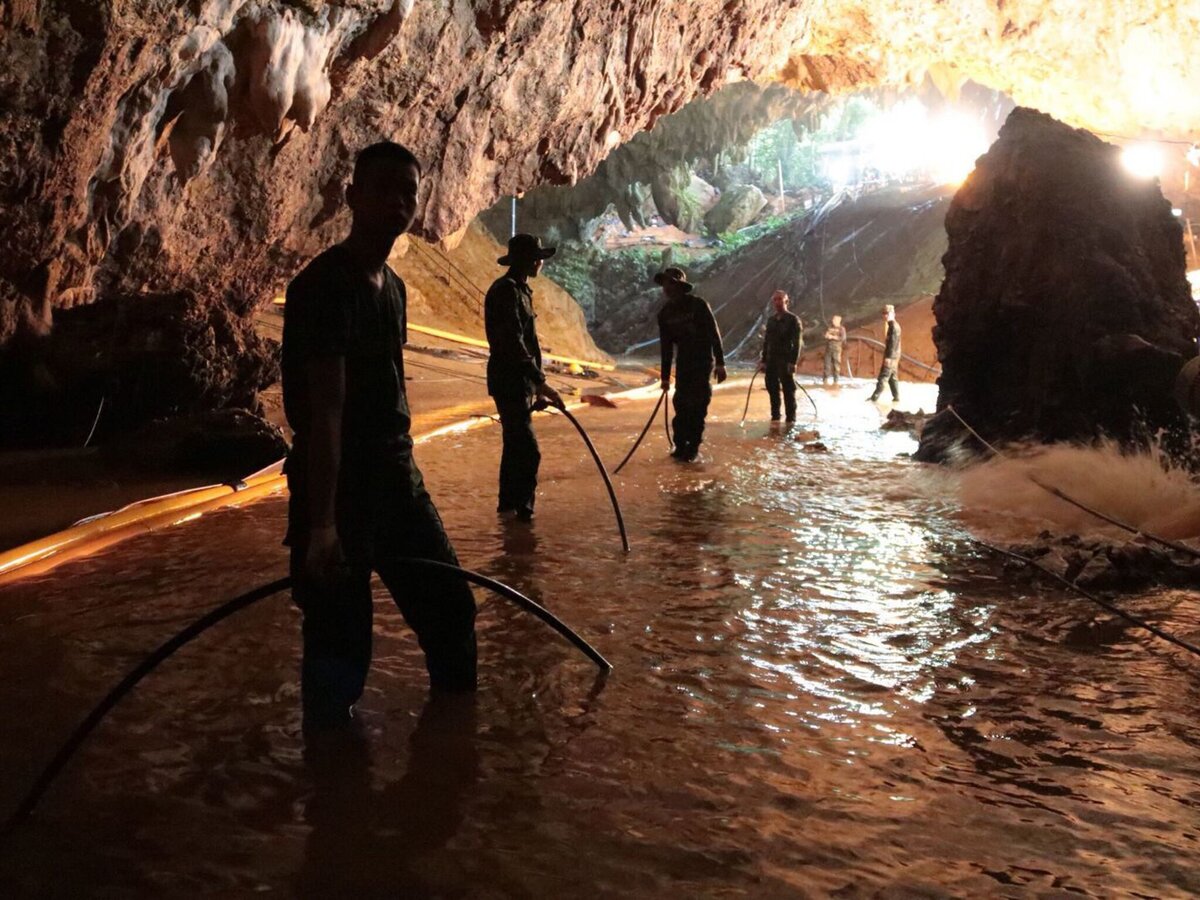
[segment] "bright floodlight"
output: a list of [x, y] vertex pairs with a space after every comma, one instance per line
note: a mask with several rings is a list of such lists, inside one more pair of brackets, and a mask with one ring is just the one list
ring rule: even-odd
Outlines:
[[988, 142], [982, 126], [978, 121], [960, 113], [948, 112], [932, 121], [930, 132], [930, 158], [932, 174], [936, 180], [943, 184], [959, 184], [974, 170], [976, 159], [988, 150]]
[[934, 115], [919, 101], [911, 98], [896, 104], [865, 124], [860, 139], [864, 147], [863, 163], [884, 173], [902, 177], [918, 173], [943, 184], [959, 184], [973, 170], [976, 159], [987, 151], [988, 141], [984, 128], [978, 119], [949, 109]]
[[1162, 151], [1158, 146], [1151, 144], [1133, 144], [1124, 148], [1121, 155], [1121, 161], [1126, 170], [1136, 177], [1146, 179], [1159, 177], [1163, 171], [1164, 161]]

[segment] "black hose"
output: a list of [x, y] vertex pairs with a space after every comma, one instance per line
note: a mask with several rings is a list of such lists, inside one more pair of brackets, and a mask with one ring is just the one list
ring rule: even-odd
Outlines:
[[740, 426], [744, 426], [748, 412], [753, 386], [758, 373], [757, 367], [752, 376], [748, 387], [744, 409], [740, 424]]
[[630, 547], [620, 506], [612, 483], [605, 466], [586, 431], [578, 421], [569, 411], [562, 407], [550, 407], [562, 413], [571, 423], [579, 433], [596, 464], [607, 489], [614, 512], [624, 552], [630, 552]]
[[[247, 592], [223, 604], [194, 622], [161, 645], [125, 676], [91, 711], [79, 724], [38, 777], [17, 808], [0, 829], [0, 839], [7, 838], [33, 810], [62, 770], [84, 742], [110, 711], [143, 679], [178, 650], [223, 620], [261, 600], [292, 587], [292, 577], [283, 577]], [[596, 649], [541, 605], [505, 584], [467, 569], [433, 560], [417, 558], [402, 558], [401, 563], [450, 572], [504, 597], [550, 626], [593, 661], [604, 675], [614, 668]]]
[[32, 812], [38, 802], [77, 750], [113, 707], [147, 675], [175, 652], [200, 635], [226, 618], [260, 600], [291, 587], [291, 578], [284, 577], [247, 592], [213, 610], [184, 629], [159, 647], [123, 678], [80, 723], [39, 776], [14, 813], [0, 830], [0, 837], [7, 837], [16, 826]]
[[635, 453], [657, 416], [659, 409], [663, 402], [666, 395], [666, 391], [662, 391], [659, 396], [657, 402], [640, 434], [622, 461], [613, 469], [613, 474], [618, 474]]
[[805, 395], [809, 400], [813, 408], [814, 420], [819, 421], [819, 412], [815, 401], [809, 392], [797, 380], [796, 385]]

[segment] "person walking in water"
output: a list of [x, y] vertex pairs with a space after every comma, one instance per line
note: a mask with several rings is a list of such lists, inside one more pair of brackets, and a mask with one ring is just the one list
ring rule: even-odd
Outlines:
[[794, 423], [796, 416], [796, 386], [794, 375], [803, 346], [802, 325], [800, 319], [788, 310], [789, 297], [786, 292], [777, 289], [772, 296], [773, 314], [767, 319], [759, 368], [764, 374], [770, 403], [771, 421], [778, 422], [780, 418], [781, 394], [787, 423]]
[[509, 270], [491, 285], [485, 299], [485, 328], [490, 351], [487, 367], [487, 388], [495, 403], [502, 427], [502, 452], [499, 474], [498, 514], [515, 514], [519, 520], [529, 522], [533, 517], [540, 453], [532, 423], [532, 413], [538, 403], [562, 407], [562, 399], [546, 381], [536, 328], [530, 279], [537, 277], [545, 260], [554, 255], [555, 248], [542, 246], [539, 237], [518, 233], [509, 240], [507, 253], [497, 260]]
[[712, 396], [711, 377], [715, 369], [717, 383], [723, 382], [727, 378], [720, 332], [709, 304], [695, 295], [684, 271], [677, 267], [668, 267], [653, 277], [667, 300], [657, 316], [660, 334], [662, 390], [669, 390], [674, 361], [676, 382], [673, 425], [676, 447], [671, 455], [683, 462], [696, 459], [702, 439], [707, 411]]
[[842, 323], [842, 316], [834, 315], [824, 334], [826, 343], [825, 347], [823, 377], [823, 384], [829, 384], [831, 378], [834, 385], [838, 385], [840, 373], [842, 356], [848, 333]]
[[349, 724], [369, 670], [372, 640], [371, 570], [377, 571], [423, 649], [432, 690], [462, 692], [476, 689], [475, 603], [470, 588], [461, 578], [406, 567], [404, 557], [421, 557], [457, 566], [458, 561], [413, 456], [402, 347], [406, 339], [406, 288], [387, 262], [395, 240], [409, 228], [416, 214], [421, 167], [411, 152], [398, 144], [382, 141], [359, 152], [345, 197], [353, 218], [348, 237], [316, 256], [288, 286], [282, 345], [283, 406], [295, 438], [285, 466], [290, 494], [286, 543], [291, 549], [292, 596], [303, 613], [302, 708], [306, 731]]
[[901, 328], [895, 318], [895, 310], [893, 305], [885, 305], [883, 312], [883, 317], [886, 327], [883, 358], [875, 389], [868, 399], [871, 403], [877, 401], [884, 389], [885, 383], [890, 387], [893, 402], [899, 402], [898, 371], [901, 355]]

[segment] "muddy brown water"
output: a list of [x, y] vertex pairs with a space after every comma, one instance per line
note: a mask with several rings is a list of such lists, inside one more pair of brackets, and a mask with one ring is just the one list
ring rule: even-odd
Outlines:
[[[539, 421], [545, 461], [536, 527], [502, 526], [493, 514], [498, 431], [488, 428], [422, 445], [417, 455], [465, 564], [509, 582], [550, 607], [603, 650], [617, 668], [601, 687], [590, 664], [545, 627], [493, 598], [481, 604], [482, 688], [474, 701], [429, 704], [416, 643], [385, 596], [378, 594], [375, 663], [361, 710], [365, 739], [306, 748], [298, 730], [297, 615], [285, 597], [267, 601], [223, 624], [168, 661], [107, 719], [19, 833], [0, 852], [3, 896], [549, 897], [554, 896], [1182, 896], [1200, 891], [1200, 727], [1196, 661], [1131, 629], [1075, 627], [1094, 616], [1087, 604], [1007, 573], [967, 541], [932, 475], [903, 456], [915, 447], [908, 435], [882, 433], [861, 387], [820, 393], [822, 455], [757, 421], [740, 428], [741, 391], [719, 391], [701, 462], [673, 464], [658, 428], [617, 481], [634, 550], [623, 556], [602, 485], [566, 421]], [[0, 811], [7, 812], [74, 723], [146, 651], [223, 599], [284, 573], [282, 499], [215, 514], [0, 591]], [[640, 403], [582, 414], [602, 453], [616, 463], [651, 407]], [[1193, 597], [1163, 592], [1125, 602], [1186, 636], [1200, 633], [1200, 606]]]

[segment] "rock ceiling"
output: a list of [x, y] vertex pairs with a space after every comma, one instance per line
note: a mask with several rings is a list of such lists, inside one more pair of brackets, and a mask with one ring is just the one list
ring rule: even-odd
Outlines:
[[111, 293], [188, 291], [241, 307], [274, 289], [318, 243], [337, 231], [340, 190], [355, 149], [384, 135], [408, 143], [428, 166], [420, 228], [428, 238], [451, 235], [497, 198], [542, 183], [571, 183], [593, 171], [608, 152], [696, 97], [744, 78], [824, 92], [920, 83], [928, 74], [948, 94], [969, 78], [1069, 122], [1106, 132], [1184, 136], [1200, 127], [1200, 103], [1187, 85], [1189, 53], [1200, 37], [1200, 4], [1090, 0], [891, 0], [885, 3], [796, 0], [299, 0], [9, 0], [0, 3], [0, 104], [0, 340], [23, 324], [48, 324], [53, 309]]

